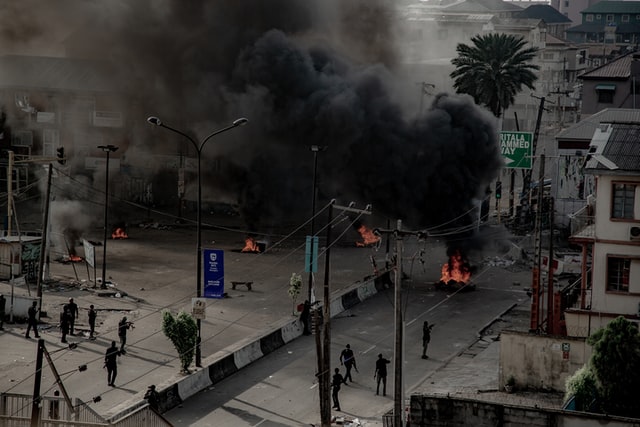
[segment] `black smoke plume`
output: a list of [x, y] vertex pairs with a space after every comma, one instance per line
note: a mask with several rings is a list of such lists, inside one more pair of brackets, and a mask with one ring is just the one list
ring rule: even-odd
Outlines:
[[[387, 218], [400, 219], [412, 227], [461, 227], [473, 222], [475, 199], [484, 197], [487, 186], [497, 175], [501, 164], [495, 119], [467, 97], [441, 93], [421, 116], [407, 110], [415, 105], [404, 95], [413, 84], [394, 77], [402, 66], [397, 57], [396, 25], [403, 25], [395, 14], [394, 3], [381, 0], [239, 0], [222, 2], [169, 0], [85, 1], [64, 0], [52, 7], [30, 8], [29, 13], [46, 10], [60, 19], [33, 19], [27, 33], [13, 27], [5, 38], [28, 45], [47, 32], [46, 24], [70, 27], [64, 43], [69, 56], [98, 57], [116, 67], [118, 77], [137, 105], [130, 118], [139, 125], [130, 142], [130, 163], [152, 146], [158, 150], [157, 140], [171, 136], [151, 131], [144, 119], [150, 115], [170, 118], [163, 121], [202, 137], [238, 117], [248, 117], [251, 123], [206, 147], [203, 183], [221, 198], [236, 200], [250, 229], [263, 230], [284, 220], [308, 219], [310, 213], [313, 157], [308, 148], [313, 144], [328, 147], [318, 155], [318, 206], [332, 198], [372, 205], [375, 213]], [[213, 157], [219, 161], [217, 170], [208, 166]]]

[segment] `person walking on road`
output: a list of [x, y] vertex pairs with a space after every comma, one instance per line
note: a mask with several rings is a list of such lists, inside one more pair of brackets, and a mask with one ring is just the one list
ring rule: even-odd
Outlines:
[[60, 327], [62, 335], [61, 340], [62, 343], [67, 343], [66, 336], [70, 333], [71, 316], [68, 309], [67, 305], [65, 305], [63, 310], [60, 316]]
[[33, 301], [31, 306], [28, 310], [28, 318], [27, 323], [28, 321], [27, 329], [25, 335], [26, 339], [30, 339], [30, 332], [32, 329], [36, 338], [40, 338], [37, 326], [38, 322], [37, 315], [38, 311], [37, 305], [37, 301]]
[[347, 344], [345, 349], [343, 349], [340, 355], [340, 359], [341, 365], [345, 365], [346, 371], [344, 378], [345, 379], [344, 384], [348, 380], [353, 382], [351, 374], [351, 369], [354, 368], [358, 372], [354, 353], [349, 344]]
[[339, 392], [342, 384], [346, 382], [344, 378], [340, 373], [340, 369], [335, 367], [335, 372], [332, 378], [332, 384], [331, 382], [332, 392], [333, 406], [332, 408], [338, 410], [336, 411], [341, 411], [339, 399]]
[[423, 326], [423, 344], [422, 359], [427, 359], [428, 357], [426, 354], [431, 337], [431, 331], [434, 326], [433, 324], [429, 325], [428, 321], [424, 321]]
[[117, 346], [115, 341], [112, 341], [111, 346], [106, 350], [105, 357], [105, 363], [104, 365], [107, 370], [108, 378], [108, 385], [114, 387], [115, 387], [115, 380], [117, 376], [117, 358], [121, 353]]
[[387, 366], [385, 366], [391, 362], [388, 359], [384, 358], [382, 354], [379, 354], [375, 366], [374, 377], [377, 381], [376, 395], [380, 395], [379, 394], [380, 383], [382, 382], [383, 386], [383, 396], [386, 396], [386, 392]]
[[121, 354], [126, 354], [125, 348], [127, 337], [127, 331], [129, 328], [133, 328], [133, 323], [128, 321], [127, 322], [127, 317], [123, 317], [118, 326], [118, 334], [120, 341], [120, 350]]
[[69, 334], [74, 336], [75, 326], [75, 321], [78, 317], [79, 313], [78, 305], [75, 303], [73, 298], [69, 298], [69, 302], [64, 306], [68, 312], [69, 316]]
[[94, 305], [90, 305], [90, 307], [88, 313], [88, 321], [90, 329], [90, 334], [89, 339], [91, 340], [95, 340], [95, 335], [94, 337], [95, 329], [95, 325], [97, 314], [96, 310], [94, 309]]
[[3, 325], [5, 316], [6, 302], [4, 295], [0, 294], [0, 331], [4, 330]]

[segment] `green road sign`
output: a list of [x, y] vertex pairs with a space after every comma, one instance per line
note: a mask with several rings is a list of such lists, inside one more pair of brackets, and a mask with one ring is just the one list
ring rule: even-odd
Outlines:
[[533, 147], [533, 134], [530, 132], [520, 132], [504, 131], [500, 133], [500, 147], [501, 153], [505, 160], [505, 167], [508, 168], [531, 169], [532, 165]]

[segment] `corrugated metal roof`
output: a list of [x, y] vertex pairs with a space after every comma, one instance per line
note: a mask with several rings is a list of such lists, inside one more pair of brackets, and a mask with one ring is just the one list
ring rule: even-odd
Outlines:
[[636, 123], [640, 124], [640, 110], [628, 109], [613, 109], [605, 109], [582, 120], [578, 123], [561, 132], [556, 135], [556, 140], [591, 140], [596, 128], [602, 123], [622, 122], [627, 123]]
[[612, 174], [618, 174], [626, 172], [634, 172], [634, 174], [640, 172], [640, 123], [611, 123], [612, 129], [604, 147], [601, 156], [618, 167], [613, 169], [606, 166], [603, 162], [593, 158], [586, 163], [585, 169], [592, 170], [605, 170]]
[[0, 87], [25, 87], [64, 91], [99, 92], [119, 92], [113, 69], [108, 62], [89, 60], [82, 60], [65, 58], [8, 55], [0, 57]]
[[595, 14], [597, 13], [604, 14], [608, 13], [613, 14], [617, 13], [620, 14], [640, 14], [640, 2], [636, 1], [600, 1], [581, 11], [581, 14]]
[[561, 13], [556, 9], [549, 5], [536, 4], [528, 7], [522, 11], [517, 13], [516, 17], [521, 18], [535, 18], [544, 20], [548, 24], [564, 23], [568, 23], [572, 22], [570, 19]]
[[584, 79], [593, 79], [595, 78], [600, 79], [605, 78], [610, 79], [614, 79], [618, 78], [622, 79], [626, 79], [630, 78], [631, 72], [631, 63], [633, 59], [633, 53], [628, 54], [614, 59], [614, 60], [581, 75], [579, 78]]

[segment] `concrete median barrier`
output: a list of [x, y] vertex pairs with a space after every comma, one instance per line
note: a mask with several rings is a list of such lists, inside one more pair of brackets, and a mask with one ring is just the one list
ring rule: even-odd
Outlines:
[[209, 374], [209, 370], [205, 368], [191, 374], [187, 376], [182, 380], [177, 383], [179, 396], [182, 400], [186, 400], [187, 398], [212, 385], [213, 383], [210, 378]]
[[260, 347], [262, 355], [266, 355], [279, 348], [285, 345], [285, 343], [282, 336], [281, 329], [279, 329], [271, 333], [260, 339]]
[[263, 355], [260, 344], [260, 340], [258, 340], [248, 344], [240, 349], [234, 352], [234, 362], [237, 368], [240, 369], [248, 365], [254, 361], [262, 357]]
[[218, 383], [220, 381], [238, 371], [238, 368], [235, 364], [235, 358], [232, 354], [218, 360], [211, 365], [209, 367], [208, 371], [212, 384]]

